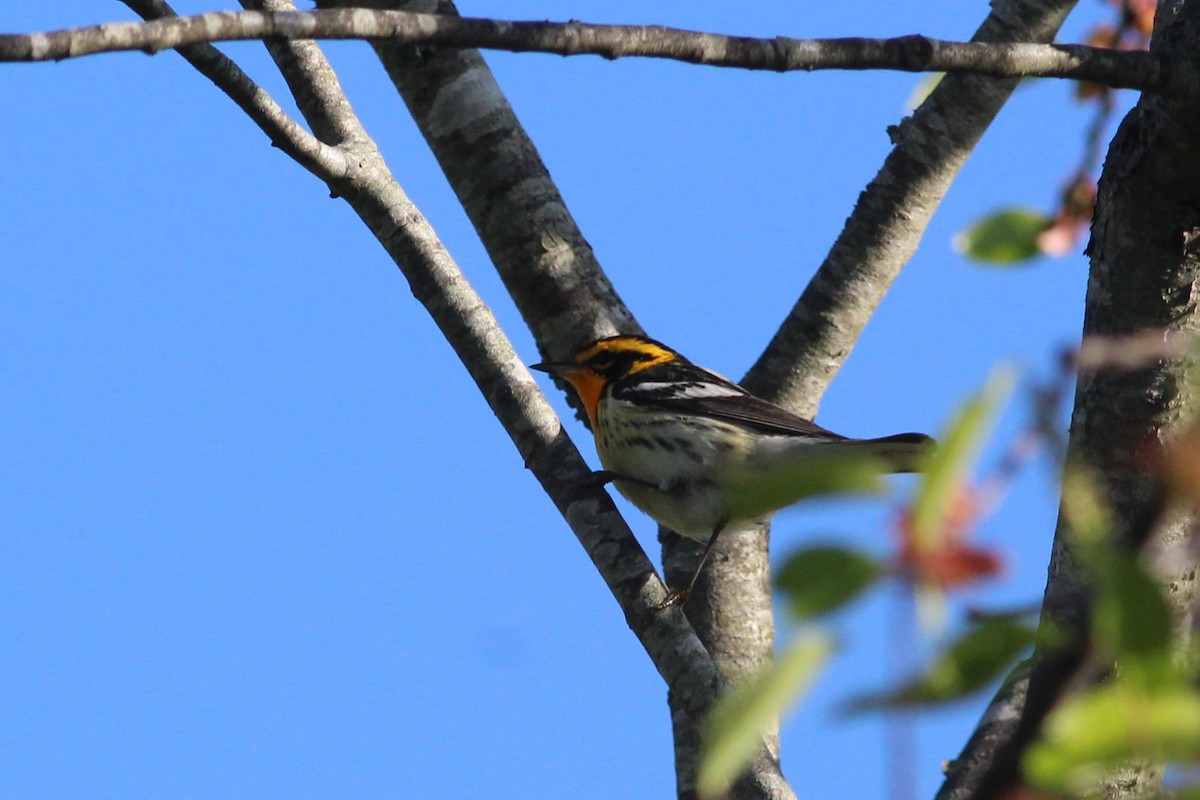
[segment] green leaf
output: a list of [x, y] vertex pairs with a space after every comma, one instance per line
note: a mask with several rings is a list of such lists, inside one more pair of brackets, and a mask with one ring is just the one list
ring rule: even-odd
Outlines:
[[1132, 555], [1107, 551], [1097, 547], [1093, 555], [1097, 582], [1093, 621], [1093, 630], [1098, 640], [1106, 646], [1121, 666], [1124, 677], [1132, 681], [1153, 684], [1167, 680], [1172, 673], [1171, 661], [1172, 617], [1159, 585]]
[[775, 578], [776, 587], [788, 595], [793, 613], [801, 617], [809, 617], [827, 613], [851, 601], [880, 578], [884, 572], [882, 566], [863, 552], [838, 546], [827, 545], [807, 548], [790, 556]]
[[766, 670], [735, 686], [715, 707], [703, 725], [701, 762], [697, 777], [697, 783], [701, 796], [709, 797], [722, 795], [748, 764], [762, 743], [762, 733], [784, 709], [796, 703], [810, 685], [833, 650], [833, 640], [826, 634], [809, 636], [788, 649]]
[[843, 494], [882, 494], [887, 487], [883, 477], [889, 470], [885, 462], [867, 452], [833, 451], [813, 447], [812, 453], [799, 458], [793, 457], [771, 468], [755, 469], [750, 479], [738, 485], [731, 485], [730, 514], [732, 518], [751, 518], [765, 515], [809, 497]]
[[994, 212], [978, 220], [967, 229], [954, 237], [953, 244], [956, 251], [970, 259], [984, 263], [1009, 265], [1030, 260], [1042, 253], [1037, 237], [1053, 224], [1053, 220], [1041, 212], [1026, 208], [1012, 207]]
[[1051, 791], [1086, 793], [1099, 777], [1112, 768], [1133, 759], [1195, 763], [1200, 762], [1200, 695], [1190, 686], [1180, 683], [1148, 690], [1120, 680], [1089, 693], [1069, 698], [1050, 714], [1043, 727], [1042, 738], [1028, 749], [1022, 762], [1025, 773], [1030, 780]]
[[938, 85], [946, 74], [942, 72], [923, 75], [905, 102], [905, 109], [910, 112], [914, 110], [922, 104]]
[[930, 452], [918, 486], [913, 512], [913, 526], [918, 545], [933, 546], [957, 499], [957, 490], [964, 482], [990, 429], [999, 408], [1011, 390], [1015, 380], [1015, 370], [1003, 365], [993, 370], [982, 390], [962, 405], [939, 438], [939, 445]]
[[[905, 112], [911, 112], [918, 108], [936, 88], [946, 74], [942, 72], [924, 74], [906, 100], [904, 106]], [[1025, 77], [1019, 81], [1016, 87], [1018, 91], [1040, 79], [1037, 78]]]
[[1172, 655], [1173, 618], [1158, 580], [1147, 571], [1135, 555], [1113, 545], [1112, 512], [1104, 502], [1093, 477], [1077, 463], [1064, 473], [1062, 494], [1064, 515], [1069, 524], [1074, 556], [1090, 579], [1093, 587], [1092, 634], [1108, 656], [1118, 661], [1124, 678], [1147, 688], [1169, 681], [1175, 672]]
[[973, 627], [933, 660], [925, 672], [896, 690], [880, 694], [862, 696], [851, 701], [848, 707], [849, 711], [860, 711], [886, 707], [921, 706], [937, 704], [959, 699], [985, 687], [1009, 669], [1017, 658], [1035, 641], [1036, 633], [1031, 626], [1019, 623], [1011, 618], [990, 618]]
[[1098, 488], [1094, 471], [1080, 463], [1068, 464], [1063, 476], [1062, 500], [1064, 517], [1069, 524], [1072, 541], [1076, 546], [1090, 550], [1097, 546], [1105, 549], [1112, 527], [1112, 513]]

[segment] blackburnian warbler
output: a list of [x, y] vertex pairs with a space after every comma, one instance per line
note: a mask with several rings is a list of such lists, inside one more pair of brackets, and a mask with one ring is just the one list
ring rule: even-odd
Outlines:
[[[832, 432], [778, 406], [758, 398], [719, 375], [695, 365], [669, 347], [645, 337], [625, 335], [600, 339], [583, 348], [568, 362], [535, 364], [533, 368], [562, 377], [572, 385], [589, 419], [603, 471], [597, 474], [606, 482], [611, 481], [626, 498], [655, 521], [679, 533], [706, 543], [700, 562], [685, 588], [671, 592], [665, 604], [683, 603], [721, 530], [729, 526], [767, 517], [804, 496], [805, 488], [789, 494], [786, 487], [789, 470], [815, 453], [852, 450], [869, 454], [889, 472], [912, 472], [931, 439], [923, 434], [909, 433], [874, 439], [851, 439]], [[755, 491], [768, 483], [785, 490]]]

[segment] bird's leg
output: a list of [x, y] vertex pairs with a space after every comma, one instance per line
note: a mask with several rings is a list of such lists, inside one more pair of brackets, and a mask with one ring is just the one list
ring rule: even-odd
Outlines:
[[727, 520], [720, 520], [709, 537], [695, 569], [685, 587], [681, 589], [673, 589], [669, 591], [666, 598], [658, 604], [659, 611], [673, 606], [682, 606], [687, 600], [714, 544], [726, 524]]
[[597, 470], [592, 473], [590, 479], [590, 485], [596, 488], [600, 488], [616, 480], [632, 483], [650, 488], [659, 489], [659, 485], [653, 482], [631, 477], [607, 470]]
[[[695, 569], [684, 588], [677, 590], [670, 590], [665, 599], [656, 606], [660, 610], [675, 606], [683, 606], [694, 586], [711, 550], [728, 520], [723, 519], [718, 521], [708, 539]], [[649, 481], [628, 476], [608, 470], [599, 470], [592, 473], [587, 485], [600, 488], [614, 481], [622, 481], [668, 493], [676, 491], [679, 487], [675, 486], [665, 486]]]

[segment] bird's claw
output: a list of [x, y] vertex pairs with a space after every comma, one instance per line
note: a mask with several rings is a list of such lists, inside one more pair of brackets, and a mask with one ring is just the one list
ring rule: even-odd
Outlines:
[[657, 604], [656, 610], [662, 611], [673, 607], [677, 607], [681, 608], [686, 602], [690, 593], [689, 589], [677, 590], [672, 589], [668, 591], [667, 596]]
[[598, 470], [593, 472], [587, 482], [588, 486], [599, 489], [610, 483], [617, 481], [621, 481], [651, 488], [658, 488], [657, 484], [637, 478], [631, 477], [607, 470]]
[[599, 489], [620, 478], [621, 476], [607, 470], [597, 470], [592, 472], [586, 482], [589, 487]]

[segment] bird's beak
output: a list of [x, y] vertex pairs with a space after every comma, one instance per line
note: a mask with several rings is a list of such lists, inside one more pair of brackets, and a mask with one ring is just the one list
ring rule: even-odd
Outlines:
[[530, 365], [530, 369], [546, 372], [570, 384], [575, 394], [582, 403], [593, 430], [597, 422], [598, 403], [606, 381], [591, 369], [572, 362], [544, 362]]
[[545, 362], [529, 365], [530, 369], [536, 370], [548, 373], [552, 375], [562, 375], [573, 370], [578, 369], [578, 365], [568, 362]]

